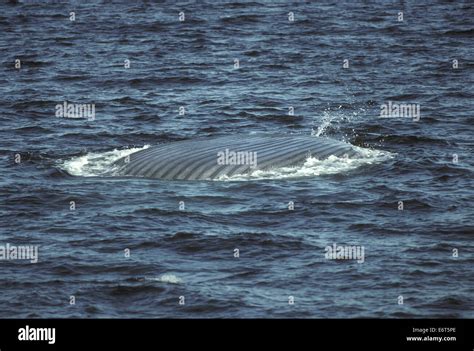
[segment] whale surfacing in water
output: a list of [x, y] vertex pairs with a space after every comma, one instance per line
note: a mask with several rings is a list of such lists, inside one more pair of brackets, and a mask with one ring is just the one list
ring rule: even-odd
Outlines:
[[286, 135], [282, 136], [258, 135], [236, 135], [232, 136], [224, 136], [210, 137], [173, 142], [158, 145], [131, 154], [116, 161], [115, 165], [119, 167], [117, 173], [122, 176], [152, 178], [170, 180], [212, 180], [225, 176], [242, 175], [249, 174], [256, 170], [267, 170], [276, 168], [302, 165], [309, 156], [320, 159], [324, 159], [332, 155], [340, 157], [357, 155], [357, 151], [349, 144], [334, 140], [320, 137]]

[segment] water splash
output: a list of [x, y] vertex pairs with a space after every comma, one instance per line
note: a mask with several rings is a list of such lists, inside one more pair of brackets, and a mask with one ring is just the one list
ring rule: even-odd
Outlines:
[[93, 153], [95, 152], [88, 153], [85, 155], [75, 157], [58, 164], [57, 166], [73, 176], [78, 176], [89, 177], [110, 175], [114, 171], [113, 164], [116, 160], [138, 151], [148, 148], [150, 145], [146, 145], [140, 148], [134, 148], [119, 150], [115, 149], [111, 151]]
[[[316, 130], [313, 127], [311, 134], [312, 136], [319, 137], [325, 134], [326, 130], [332, 125], [333, 121], [340, 119], [340, 115], [336, 113], [332, 113], [331, 109], [326, 109], [323, 113], [322, 121], [320, 125], [318, 126]], [[339, 106], [340, 110], [342, 106]]]
[[323, 111], [323, 115], [318, 126], [312, 128], [311, 135], [316, 137], [325, 136], [329, 136], [329, 134], [339, 134], [337, 133], [345, 129], [345, 132], [337, 138], [346, 141], [358, 136], [354, 128], [351, 128], [347, 133], [347, 127], [353, 122], [363, 117], [367, 111], [365, 108], [360, 108], [349, 113], [348, 114], [341, 104], [336, 109], [329, 107]]

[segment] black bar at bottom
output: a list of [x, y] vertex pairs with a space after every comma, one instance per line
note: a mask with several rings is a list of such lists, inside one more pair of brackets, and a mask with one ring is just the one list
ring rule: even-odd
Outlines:
[[258, 341], [264, 342], [267, 347], [273, 344], [283, 346], [284, 341], [294, 343], [292, 349], [298, 349], [297, 345], [313, 346], [317, 349], [331, 347], [338, 350], [345, 346], [353, 349], [372, 346], [394, 348], [404, 350], [474, 350], [474, 320], [453, 320], [415, 319], [411, 320], [391, 319], [387, 320], [359, 319], [274, 320], [231, 320], [192, 319], [188, 320], [164, 319], [35, 319], [2, 319], [0, 323], [0, 351], [21, 350], [64, 350], [107, 345], [107, 349], [117, 348], [122, 349], [130, 347], [132, 350], [169, 348], [173, 344], [178, 347], [189, 342], [194, 347], [201, 346], [219, 345], [221, 349], [234, 346], [249, 347]]

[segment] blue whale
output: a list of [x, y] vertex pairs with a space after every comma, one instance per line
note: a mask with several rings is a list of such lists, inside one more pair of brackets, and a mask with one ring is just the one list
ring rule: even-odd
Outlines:
[[310, 156], [320, 159], [324, 159], [332, 155], [340, 157], [351, 157], [359, 154], [351, 144], [327, 138], [296, 135], [244, 135], [207, 137], [166, 143], [150, 147], [131, 154], [116, 161], [116, 175], [171, 180], [213, 180], [224, 176], [245, 175], [257, 170], [266, 170], [283, 167], [291, 167], [301, 165]]

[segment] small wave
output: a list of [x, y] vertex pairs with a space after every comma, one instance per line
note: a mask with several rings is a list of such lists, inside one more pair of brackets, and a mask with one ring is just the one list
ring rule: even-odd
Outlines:
[[260, 22], [258, 21], [262, 18], [260, 16], [256, 15], [237, 15], [239, 16], [234, 16], [224, 17], [220, 19], [220, 22], [226, 24], [250, 24]]
[[263, 53], [262, 51], [258, 50], [250, 50], [245, 52], [244, 51], [244, 55], [251, 57], [257, 57], [262, 55]]
[[474, 29], [470, 28], [471, 29], [461, 30], [451, 30], [445, 31], [442, 35], [450, 36], [454, 36], [456, 37], [461, 36], [472, 37], [473, 34], [474, 36]]
[[159, 277], [145, 277], [144, 279], [147, 281], [154, 281], [158, 282], [174, 284], [178, 284], [182, 283], [182, 280], [173, 274], [164, 274]]
[[115, 149], [107, 152], [89, 153], [85, 155], [74, 157], [59, 164], [58, 167], [71, 175], [76, 176], [90, 177], [107, 175], [113, 172], [112, 165], [115, 161], [132, 153], [148, 148], [150, 145], [145, 145], [144, 147], [119, 150]]

